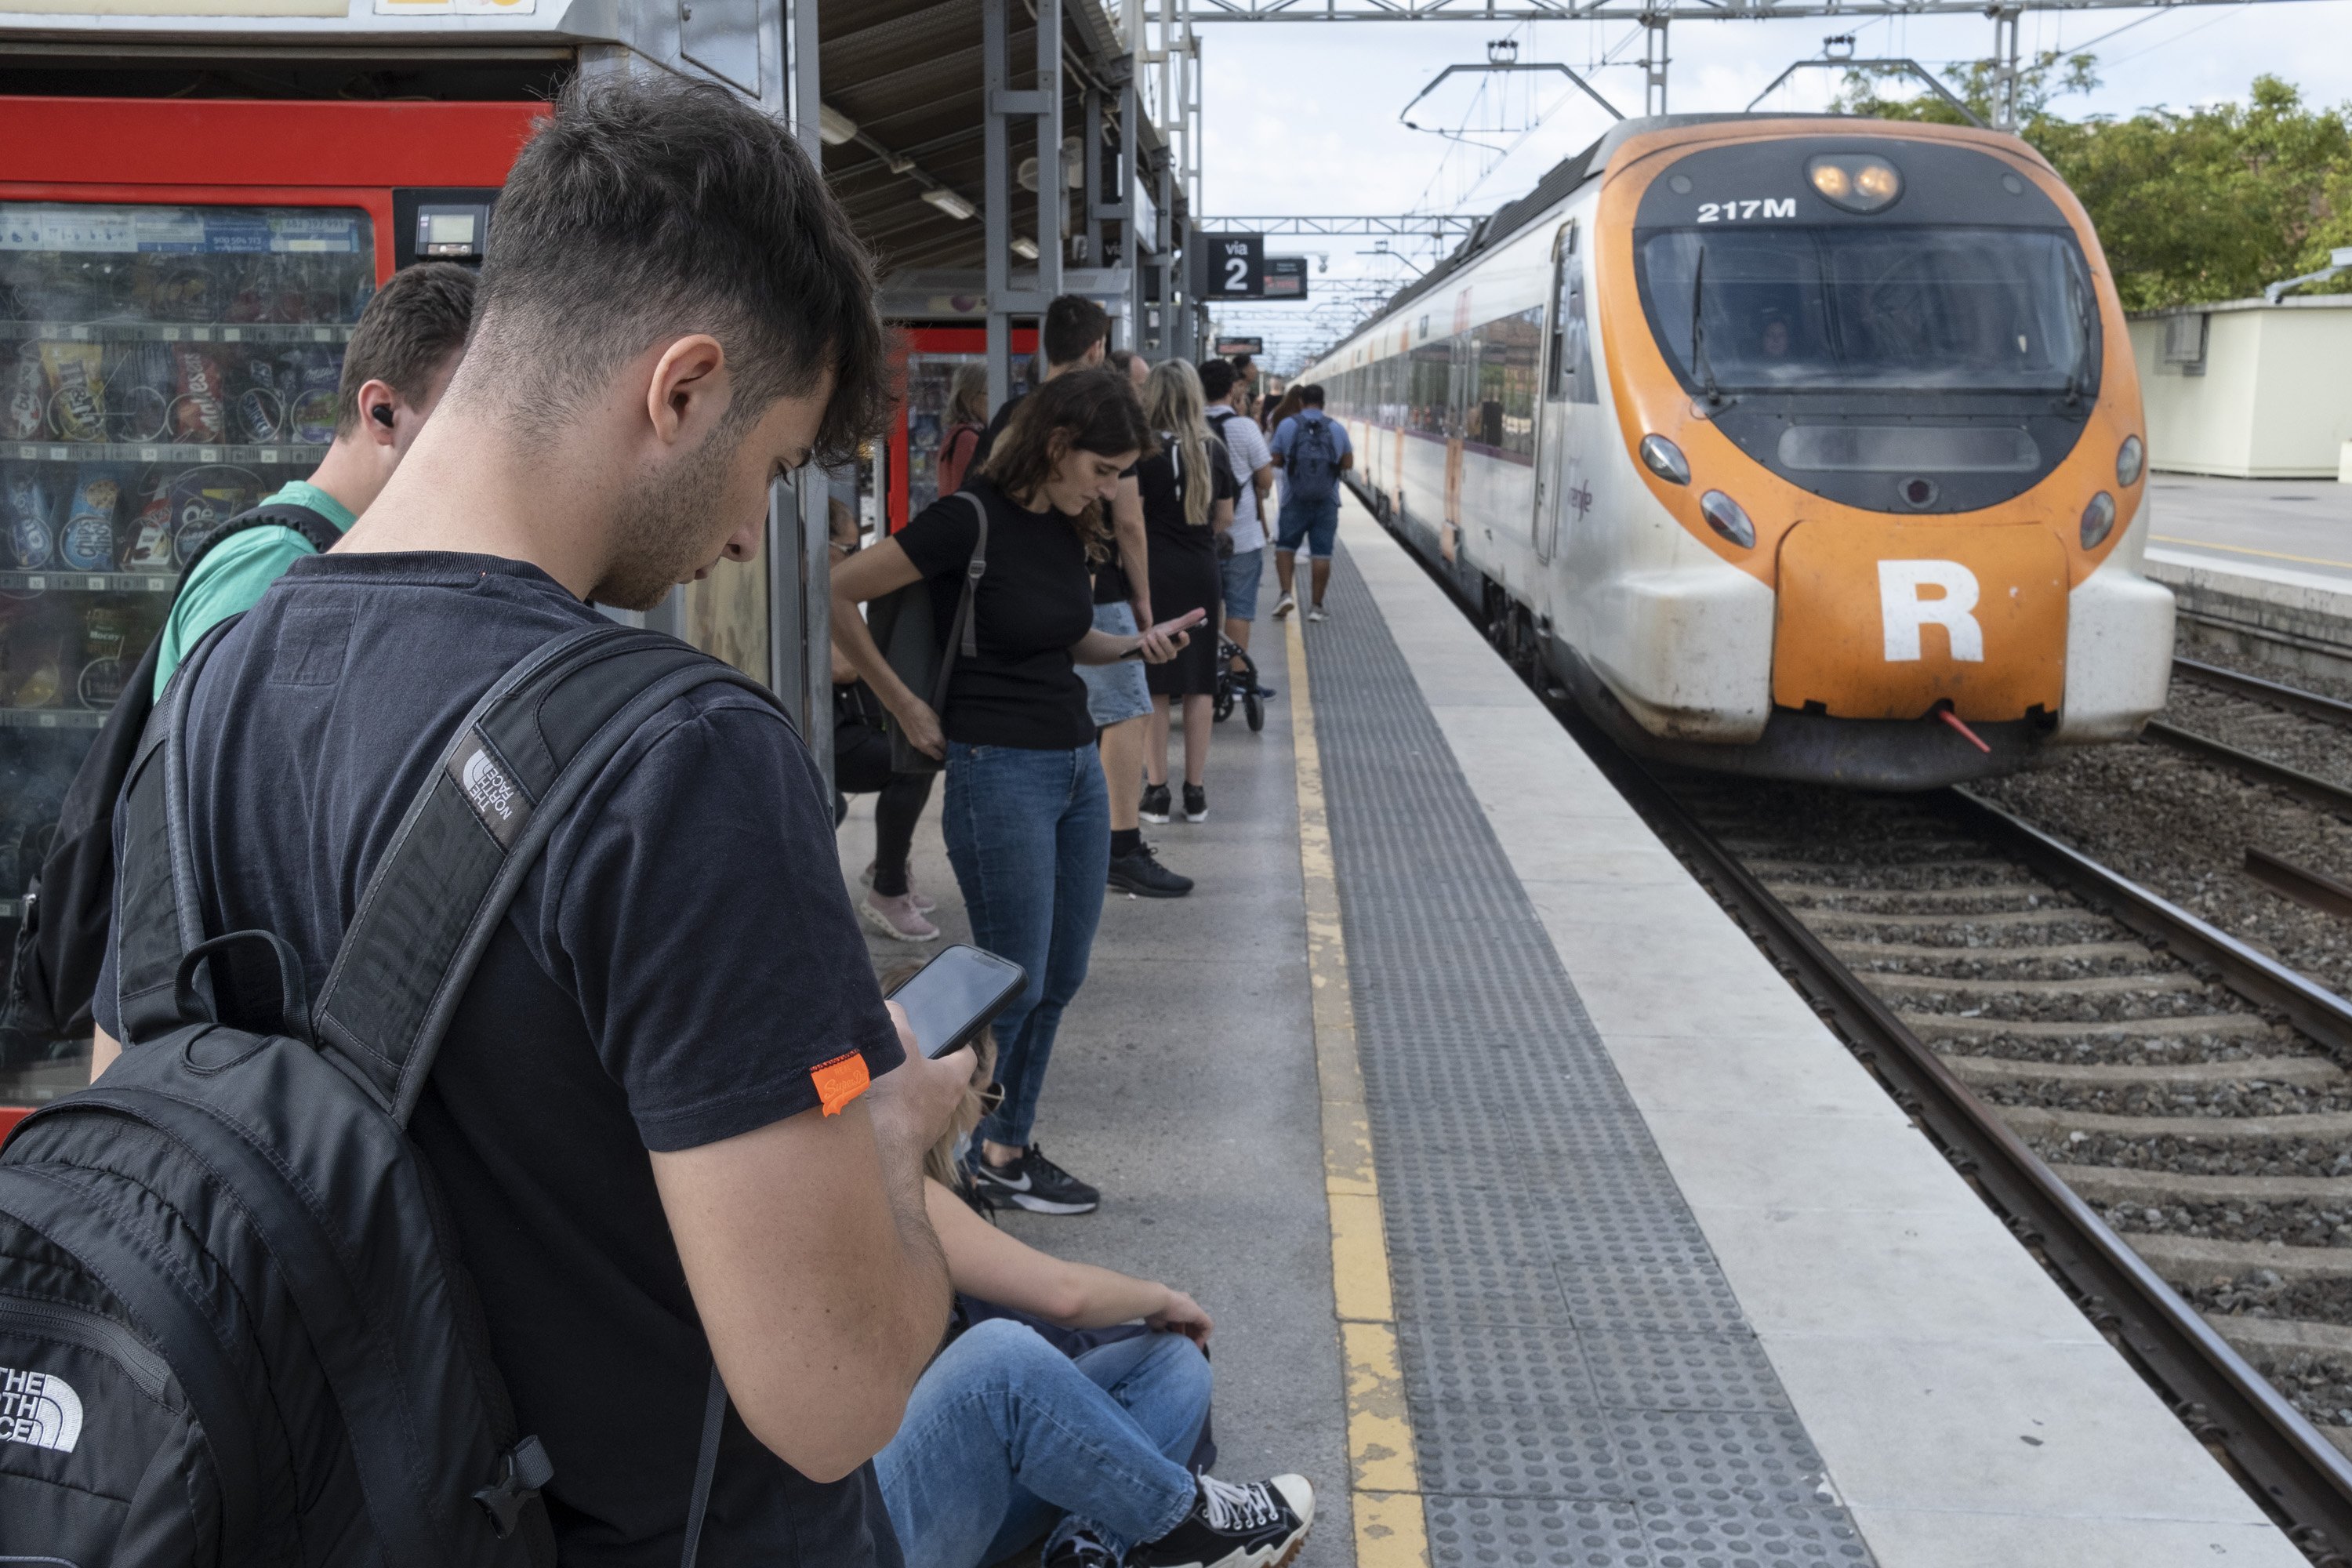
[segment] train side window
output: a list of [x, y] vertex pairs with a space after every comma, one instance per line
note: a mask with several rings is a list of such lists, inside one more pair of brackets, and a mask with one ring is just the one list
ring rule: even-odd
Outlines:
[[1572, 219], [1562, 225], [1555, 247], [1554, 300], [1548, 357], [1547, 395], [1551, 398], [1590, 403], [1598, 401], [1593, 383], [1581, 264], [1578, 250], [1578, 224]]

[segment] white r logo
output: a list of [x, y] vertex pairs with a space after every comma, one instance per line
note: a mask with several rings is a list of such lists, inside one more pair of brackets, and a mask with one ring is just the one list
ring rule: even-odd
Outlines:
[[[1980, 594], [1975, 574], [1958, 563], [1940, 560], [1890, 560], [1878, 563], [1885, 659], [1892, 663], [1922, 659], [1921, 627], [1930, 625], [1941, 626], [1948, 635], [1950, 658], [1961, 662], [1981, 662], [1984, 658], [1981, 628], [1972, 614]], [[1939, 597], [1921, 597], [1922, 587], [1940, 588]]]

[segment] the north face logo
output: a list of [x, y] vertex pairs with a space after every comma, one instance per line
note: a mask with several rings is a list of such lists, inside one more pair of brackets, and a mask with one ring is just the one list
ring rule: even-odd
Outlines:
[[0, 1439], [68, 1453], [76, 1447], [83, 1423], [82, 1401], [71, 1385], [55, 1374], [0, 1367]]
[[515, 795], [513, 786], [485, 752], [478, 751], [466, 761], [460, 784], [477, 810], [486, 816], [494, 815], [502, 821], [511, 819]]
[[469, 731], [449, 759], [446, 770], [482, 824], [502, 846], [511, 848], [531, 813], [531, 802], [499, 764], [477, 733]]

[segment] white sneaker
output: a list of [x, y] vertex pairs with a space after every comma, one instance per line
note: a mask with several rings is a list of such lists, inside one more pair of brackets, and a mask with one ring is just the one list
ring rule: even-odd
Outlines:
[[878, 933], [892, 940], [912, 943], [929, 942], [937, 939], [940, 931], [915, 908], [911, 896], [887, 897], [868, 891], [856, 906], [861, 920]]
[[1311, 622], [1324, 622], [1328, 617], [1325, 610], [1321, 605], [1318, 605], [1311, 607], [1307, 615], [1307, 619]]
[[1297, 604], [1294, 593], [1283, 593], [1279, 598], [1272, 612], [1273, 618], [1285, 620], [1296, 607]]

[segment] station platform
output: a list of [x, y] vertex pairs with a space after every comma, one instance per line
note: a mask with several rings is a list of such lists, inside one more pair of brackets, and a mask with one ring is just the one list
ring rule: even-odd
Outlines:
[[[1178, 1282], [1216, 1315], [1220, 1470], [1239, 1477], [1301, 1469], [1321, 1498], [1307, 1565], [1872, 1563], [1914, 1568], [1994, 1564], [2294, 1564], [2305, 1561], [2094, 1328], [1645, 826], [1412, 560], [1349, 500], [1326, 623], [1261, 621], [1256, 655], [1278, 697], [1263, 735], [1220, 725], [1209, 768], [1210, 821], [1145, 828], [1165, 862], [1202, 882], [1184, 900], [1109, 900], [1087, 984], [1066, 1016], [1037, 1132], [1054, 1157], [1105, 1188], [1104, 1209], [1079, 1220], [1010, 1215], [1010, 1227], [1055, 1251]], [[933, 808], [915, 863], [950, 940], [961, 926]], [[851, 886], [872, 842], [855, 818], [841, 836]], [[877, 963], [897, 964], [922, 951], [877, 940]]]

